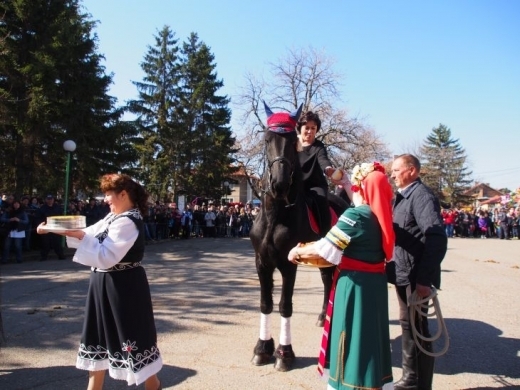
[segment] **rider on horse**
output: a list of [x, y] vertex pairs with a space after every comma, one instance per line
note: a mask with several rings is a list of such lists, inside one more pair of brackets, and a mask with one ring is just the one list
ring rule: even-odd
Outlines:
[[319, 233], [321, 237], [331, 228], [331, 220], [327, 198], [328, 188], [327, 176], [329, 177], [334, 173], [335, 169], [328, 156], [325, 146], [321, 141], [316, 139], [316, 135], [321, 127], [321, 121], [318, 115], [311, 111], [307, 111], [299, 120], [297, 126], [298, 136], [301, 146], [298, 150], [298, 156], [303, 176], [305, 194], [309, 199], [312, 211], [316, 219], [319, 226]]

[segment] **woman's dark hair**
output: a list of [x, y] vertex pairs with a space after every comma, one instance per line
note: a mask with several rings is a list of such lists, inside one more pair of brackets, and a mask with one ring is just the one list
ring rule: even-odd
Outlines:
[[[10, 206], [7, 210], [8, 214], [10, 218], [15, 216], [20, 213], [24, 211], [24, 205], [18, 200], [14, 200]], [[19, 208], [17, 209], [15, 209], [14, 205], [16, 202], [19, 206]]]
[[311, 111], [308, 111], [301, 116], [297, 124], [297, 128], [298, 134], [300, 131], [302, 126], [308, 122], [311, 121], [315, 122], [317, 126], [317, 131], [319, 131], [321, 127], [321, 121], [318, 115], [318, 114], [315, 113]]
[[129, 176], [125, 174], [105, 174], [100, 181], [100, 188], [103, 193], [110, 191], [113, 191], [118, 194], [124, 190], [128, 193], [130, 199], [139, 210], [143, 217], [147, 212], [147, 205], [148, 195], [143, 187]]

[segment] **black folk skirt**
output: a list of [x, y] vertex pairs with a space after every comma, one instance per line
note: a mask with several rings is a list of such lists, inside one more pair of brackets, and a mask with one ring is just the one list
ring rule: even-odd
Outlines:
[[157, 336], [149, 286], [145, 270], [139, 265], [107, 272], [92, 271], [86, 304], [85, 319], [76, 365], [77, 368], [91, 371], [108, 370], [111, 377], [115, 379], [126, 380], [129, 385], [139, 385], [151, 376], [159, 372], [162, 366], [162, 359], [157, 344]]

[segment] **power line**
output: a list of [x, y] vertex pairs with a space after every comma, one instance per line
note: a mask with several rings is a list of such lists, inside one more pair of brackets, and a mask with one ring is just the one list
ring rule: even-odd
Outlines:
[[[499, 170], [487, 171], [482, 172], [478, 172], [478, 174], [482, 175], [483, 174], [492, 174], [498, 172], [508, 172], [513, 173], [516, 171], [520, 171], [520, 167], [511, 167], [513, 168], [508, 168]], [[475, 172], [472, 173], [475, 174]]]

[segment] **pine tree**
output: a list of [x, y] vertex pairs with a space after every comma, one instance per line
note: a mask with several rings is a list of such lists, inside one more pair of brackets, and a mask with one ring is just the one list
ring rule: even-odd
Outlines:
[[433, 128], [431, 133], [426, 139], [421, 147], [421, 152], [426, 161], [424, 162], [421, 170], [423, 182], [429, 186], [442, 202], [449, 204], [453, 207], [466, 203], [469, 199], [462, 194], [469, 189], [473, 180], [471, 178], [472, 172], [468, 169], [466, 161], [467, 157], [464, 150], [460, 144], [458, 139], [452, 139], [451, 130], [443, 124], [439, 124], [438, 128]]
[[217, 78], [214, 56], [207, 45], [199, 40], [197, 34], [192, 33], [183, 45], [182, 52], [183, 57], [182, 68], [182, 100], [183, 113], [181, 121], [188, 136], [185, 146], [184, 160], [181, 169], [180, 183], [188, 194], [194, 196], [213, 196], [217, 198], [221, 197], [223, 188], [222, 184], [237, 169], [232, 167], [235, 140], [232, 135], [229, 125], [231, 113], [228, 107], [229, 99], [225, 96], [217, 95], [218, 90], [223, 87], [223, 82]]
[[135, 154], [128, 142], [128, 137], [135, 135], [134, 128], [118, 123], [123, 111], [114, 107], [115, 99], [106, 94], [113, 78], [104, 74], [104, 69], [101, 64], [102, 56], [96, 53], [97, 38], [93, 32], [95, 25], [86, 14], [81, 14], [78, 0], [50, 1], [15, 0], [0, 3], [0, 12], [2, 19], [0, 26], [0, 80], [1, 146], [4, 153], [0, 173], [3, 183], [12, 183], [15, 194], [29, 193], [35, 188], [41, 191], [62, 191], [66, 155], [62, 147], [64, 140], [71, 139], [77, 143], [77, 149], [74, 153], [72, 180], [77, 186], [97, 188], [97, 179], [100, 174], [107, 171], [121, 170], [135, 160]]
[[175, 199], [178, 194], [185, 194], [189, 196], [221, 196], [222, 184], [232, 170], [231, 166], [234, 141], [229, 127], [230, 113], [228, 108], [229, 98], [216, 95], [223, 83], [216, 78], [214, 57], [207, 46], [193, 32], [180, 50], [175, 34], [166, 25], [155, 38], [155, 46], [149, 47], [142, 66], [146, 76], [142, 82], [134, 82], [139, 92], [139, 99], [131, 102], [128, 107], [131, 112], [138, 115], [136, 121], [145, 142], [140, 147], [142, 178], [146, 185], [162, 199]]
[[173, 192], [176, 193], [176, 187], [179, 157], [186, 138], [178, 124], [179, 106], [180, 61], [178, 54], [178, 41], [169, 26], [165, 26], [155, 37], [155, 46], [149, 46], [141, 67], [145, 74], [143, 81], [134, 83], [138, 90], [139, 99], [130, 102], [128, 108], [133, 113], [137, 115], [136, 124], [143, 137], [143, 144], [139, 146], [141, 178], [151, 193], [155, 193], [158, 198], [166, 198], [169, 187], [173, 184]]

